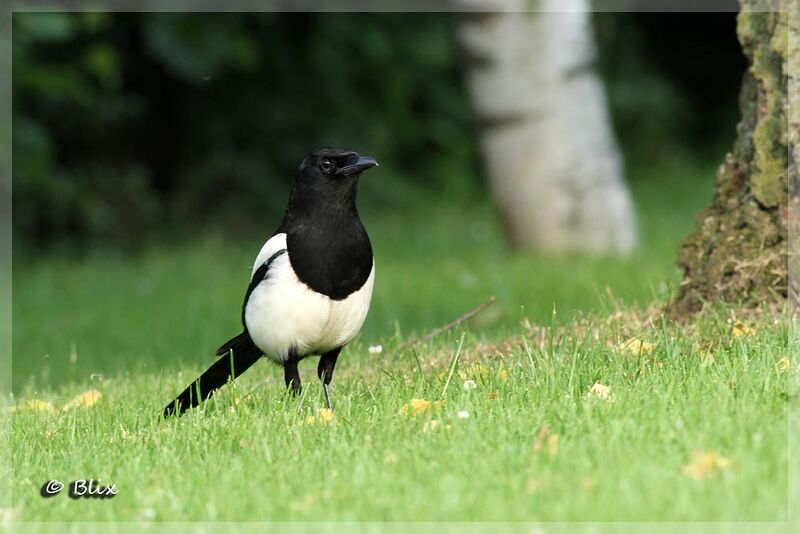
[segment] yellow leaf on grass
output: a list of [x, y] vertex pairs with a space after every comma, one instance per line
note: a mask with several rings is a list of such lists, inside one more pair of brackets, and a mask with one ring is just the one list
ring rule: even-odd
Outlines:
[[621, 351], [634, 356], [646, 355], [652, 352], [656, 348], [656, 344], [645, 341], [635, 337], [631, 337], [622, 343], [620, 346]]
[[733, 337], [737, 338], [754, 336], [757, 332], [757, 330], [747, 325], [740, 321], [733, 322], [731, 329], [731, 333]]
[[502, 367], [498, 373], [498, 377], [502, 380], [507, 380], [509, 374], [507, 369], [503, 368]]
[[88, 408], [93, 406], [98, 401], [101, 396], [100, 392], [94, 389], [85, 392], [79, 395], [64, 405], [62, 409], [64, 411], [78, 407], [84, 407]]
[[400, 413], [406, 414], [414, 417], [419, 414], [424, 413], [434, 408], [440, 407], [443, 401], [429, 401], [424, 399], [412, 398], [409, 403], [405, 404], [401, 407]]
[[730, 464], [728, 459], [713, 451], [694, 451], [691, 462], [683, 466], [683, 473], [697, 480], [713, 477], [719, 472], [728, 468]]
[[549, 432], [549, 428], [545, 425], [541, 425], [537, 431], [536, 436], [534, 441], [533, 450], [534, 454], [538, 454], [542, 448], [543, 445], [547, 437]]
[[321, 408], [320, 412], [318, 417], [313, 415], [307, 416], [305, 420], [298, 422], [299, 426], [312, 426], [318, 423], [323, 426], [327, 425], [329, 423], [334, 422], [334, 414], [330, 409], [326, 408]]
[[320, 420], [321, 424], [326, 424], [332, 420], [333, 420], [334, 415], [332, 411], [328, 408], [322, 408], [320, 411]]
[[472, 364], [459, 369], [458, 374], [461, 379], [465, 380], [469, 378], [474, 379], [485, 379], [489, 373], [489, 369], [478, 362]]
[[37, 412], [42, 411], [53, 413], [57, 411], [55, 407], [52, 403], [38, 399], [32, 399], [27, 401], [19, 407], [12, 407], [11, 410], [14, 411], [18, 410], [33, 411]]
[[776, 365], [777, 369], [781, 372], [785, 372], [789, 370], [790, 366], [790, 359], [786, 356], [784, 356], [778, 361]]

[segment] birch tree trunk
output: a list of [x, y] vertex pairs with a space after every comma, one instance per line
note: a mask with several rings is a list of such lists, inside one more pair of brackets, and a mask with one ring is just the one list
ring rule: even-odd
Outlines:
[[492, 191], [503, 218], [509, 239], [514, 247], [553, 253], [566, 251], [605, 252], [609, 251], [628, 252], [636, 243], [634, 215], [629, 194], [623, 181], [621, 161], [611, 127], [603, 85], [592, 67], [596, 52], [587, 0], [542, 0], [534, 5], [538, 12], [521, 12], [530, 6], [525, 0], [472, 0], [461, 2], [460, 7], [496, 10], [491, 12], [465, 14], [459, 29], [459, 36], [467, 61], [467, 80], [480, 128], [483, 155]]
[[[793, 41], [794, 63], [797, 68], [798, 4], [787, 1], [741, 0], [742, 9], [737, 20], [737, 34], [750, 64], [743, 81], [740, 98], [741, 118], [734, 147], [717, 170], [713, 203], [698, 214], [695, 231], [679, 247], [678, 262], [684, 274], [680, 293], [672, 305], [677, 315], [701, 310], [705, 304], [721, 302], [737, 303], [745, 307], [757, 307], [767, 304], [785, 304], [788, 292], [788, 275], [789, 181], [793, 183], [791, 204], [797, 207], [798, 159], [798, 137], [797, 94], [793, 93], [795, 108], [789, 133], [788, 60], [789, 41]], [[753, 12], [766, 6], [772, 7], [772, 12]], [[791, 27], [787, 11], [791, 3]], [[797, 285], [791, 291], [796, 301]]]

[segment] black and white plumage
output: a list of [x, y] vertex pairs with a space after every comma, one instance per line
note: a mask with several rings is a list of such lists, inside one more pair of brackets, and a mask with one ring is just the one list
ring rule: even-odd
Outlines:
[[358, 181], [362, 172], [378, 164], [374, 160], [351, 151], [323, 148], [315, 151], [304, 160], [293, 182], [288, 205], [281, 225], [262, 247], [255, 261], [242, 308], [243, 332], [222, 345], [217, 351], [219, 359], [164, 409], [164, 416], [185, 412], [210, 396], [229, 379], [240, 375], [263, 356], [283, 366], [286, 385], [299, 393], [301, 384], [296, 364], [306, 356], [321, 355], [317, 373], [323, 382], [329, 408], [331, 407], [329, 385], [340, 350], [359, 332], [369, 309], [375, 274], [371, 243], [357, 213], [356, 198]]

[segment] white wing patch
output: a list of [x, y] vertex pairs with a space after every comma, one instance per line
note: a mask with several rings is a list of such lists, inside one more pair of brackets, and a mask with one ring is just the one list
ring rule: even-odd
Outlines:
[[[299, 280], [291, 266], [289, 254], [285, 253], [275, 258], [270, 265], [266, 277], [252, 292], [245, 308], [245, 324], [255, 344], [270, 358], [278, 362], [284, 361], [291, 350], [296, 350], [299, 356], [325, 352], [344, 345], [355, 337], [363, 324], [369, 308], [374, 282], [374, 264], [368, 279], [362, 288], [340, 301], [335, 301], [324, 295], [315, 292]], [[253, 268], [253, 273], [276, 252], [286, 247], [286, 234], [276, 234], [264, 245], [259, 253]]]

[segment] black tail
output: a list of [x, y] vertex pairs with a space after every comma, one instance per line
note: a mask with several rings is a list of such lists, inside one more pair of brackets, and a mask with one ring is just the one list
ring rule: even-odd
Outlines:
[[214, 391], [224, 385], [229, 378], [234, 378], [240, 375], [253, 365], [264, 354], [259, 350], [246, 331], [223, 344], [216, 352], [220, 358], [196, 380], [191, 384], [172, 402], [167, 405], [164, 410], [164, 418], [176, 413], [180, 415], [189, 409], [195, 407], [212, 395]]

